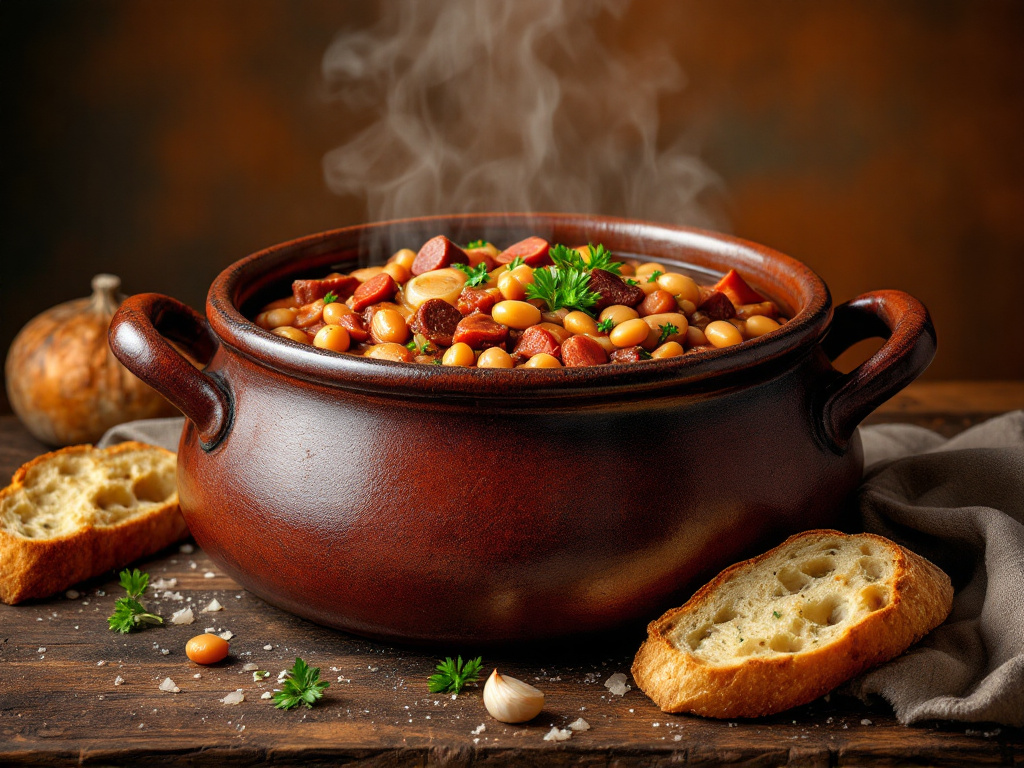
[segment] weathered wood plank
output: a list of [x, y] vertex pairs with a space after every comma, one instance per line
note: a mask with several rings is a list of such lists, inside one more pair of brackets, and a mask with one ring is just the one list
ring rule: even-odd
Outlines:
[[[138, 564], [154, 578], [174, 579], [182, 600], [159, 596], [148, 602], [164, 616], [187, 604], [198, 610], [217, 597], [226, 610], [199, 614], [192, 626], [163, 626], [121, 637], [105, 628], [118, 589], [114, 577], [82, 585], [79, 599], [59, 597], [15, 607], [0, 605], [0, 765], [132, 765], [136, 764], [232, 766], [266, 762], [308, 766], [348, 764], [381, 766], [546, 764], [569, 766], [712, 764], [829, 766], [839, 764], [1003, 765], [1024, 762], [1024, 732], [987, 726], [946, 724], [911, 728], [900, 727], [884, 703], [866, 705], [838, 694], [777, 717], [731, 723], [662, 714], [636, 689], [619, 698], [602, 686], [612, 671], [628, 672], [632, 654], [642, 638], [642, 627], [606, 644], [572, 653], [561, 647], [528, 654], [487, 654], [484, 662], [543, 688], [549, 702], [539, 719], [524, 726], [505, 726], [487, 717], [476, 686], [456, 698], [428, 693], [426, 683], [435, 661], [431, 653], [369, 642], [311, 624], [264, 603], [224, 576], [202, 551], [183, 553], [174, 548]], [[1024, 386], [1008, 388], [1011, 398], [959, 384], [959, 396], [944, 388], [921, 394], [916, 404], [888, 411], [904, 422], [936, 419], [931, 403], [950, 402], [942, 423], [951, 432], [962, 427], [961, 420], [1009, 403]], [[322, 704], [311, 710], [280, 712], [259, 696], [273, 688], [279, 671], [289, 666], [299, 654], [333, 683]], [[184, 657], [185, 640], [209, 627], [233, 631], [231, 658], [212, 668], [200, 668]], [[43, 450], [9, 417], [0, 417], [0, 473], [9, 475], [18, 464]], [[563, 727], [582, 715], [593, 727], [560, 744], [542, 741], [552, 725]], [[272, 675], [258, 683], [241, 667], [251, 661]], [[218, 700], [240, 687], [247, 699], [235, 707]], [[161, 692], [158, 683], [169, 675], [180, 688], [179, 694]], [[472, 653], [476, 649], [451, 647], [450, 653]], [[952, 399], [966, 408], [954, 411]]]

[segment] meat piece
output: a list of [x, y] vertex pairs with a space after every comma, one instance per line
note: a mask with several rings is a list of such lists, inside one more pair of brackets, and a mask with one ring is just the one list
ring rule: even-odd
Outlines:
[[715, 291], [708, 295], [699, 306], [699, 310], [706, 315], [712, 320], [728, 320], [736, 315], [736, 310], [731, 300], [722, 292]]
[[651, 359], [650, 353], [645, 350], [640, 346], [634, 346], [616, 350], [610, 354], [612, 363], [627, 363], [638, 362]]
[[367, 307], [374, 304], [392, 299], [398, 291], [398, 285], [388, 273], [381, 273], [366, 281], [355, 290], [351, 307], [354, 312], [360, 312]]
[[678, 311], [678, 306], [674, 297], [670, 292], [658, 289], [649, 293], [637, 308], [638, 313], [642, 317], [650, 315], [659, 314]]
[[550, 246], [547, 241], [539, 237], [533, 236], [516, 243], [498, 254], [495, 258], [496, 264], [508, 264], [517, 258], [521, 258], [525, 264], [535, 268], [553, 263], [549, 255]]
[[358, 343], [366, 341], [369, 337], [369, 333], [366, 329], [360, 317], [354, 313], [344, 315], [339, 319], [338, 324], [347, 330], [352, 341]]
[[489, 347], [502, 346], [508, 338], [509, 331], [508, 327], [496, 322], [488, 315], [480, 313], [464, 317], [459, 322], [453, 336], [453, 343], [465, 343], [474, 349], [485, 349]]
[[597, 341], [582, 335], [574, 335], [561, 344], [561, 354], [564, 367], [577, 367], [598, 365], [608, 363], [608, 355]]
[[557, 358], [560, 354], [560, 346], [557, 340], [549, 330], [536, 326], [532, 326], [524, 330], [514, 348], [513, 356], [521, 361], [542, 353], [549, 354]]
[[601, 297], [592, 309], [597, 314], [608, 306], [619, 305], [635, 307], [642, 303], [646, 296], [641, 287], [627, 284], [615, 274], [601, 269], [593, 269], [590, 273], [589, 286], [591, 290], [599, 293]]
[[491, 309], [497, 301], [496, 297], [487, 289], [481, 289], [468, 287], [463, 289], [458, 299], [457, 304], [458, 311], [463, 315], [468, 315], [476, 313], [489, 313]]
[[439, 235], [429, 240], [421, 247], [412, 264], [410, 272], [415, 276], [431, 271], [449, 267], [454, 263], [469, 264], [469, 258], [465, 252], [445, 236]]
[[329, 292], [333, 293], [343, 300], [353, 295], [359, 285], [359, 281], [355, 278], [347, 276], [313, 280], [295, 280], [292, 284], [293, 295], [298, 305], [305, 305], [322, 298]]
[[751, 288], [735, 269], [731, 269], [714, 287], [714, 291], [723, 293], [736, 305], [759, 303], [765, 301], [764, 297]]
[[323, 301], [319, 299], [311, 303], [298, 308], [296, 312], [296, 318], [294, 325], [300, 328], [307, 329], [311, 325], [322, 322], [322, 313], [324, 306]]
[[417, 311], [411, 323], [411, 328], [414, 333], [420, 334], [436, 345], [447, 347], [452, 345], [455, 331], [463, 317], [460, 311], [442, 299], [430, 299], [422, 304]]

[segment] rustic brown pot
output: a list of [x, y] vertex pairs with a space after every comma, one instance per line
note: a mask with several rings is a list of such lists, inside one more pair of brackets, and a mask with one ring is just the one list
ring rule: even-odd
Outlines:
[[[828, 288], [808, 267], [767, 248], [713, 233], [632, 221], [571, 215], [472, 215], [410, 220], [346, 228], [275, 246], [237, 262], [218, 276], [208, 293], [207, 320], [173, 299], [149, 293], [127, 300], [111, 324], [111, 346], [122, 363], [179, 407], [189, 418], [180, 441], [178, 478], [182, 510], [197, 541], [226, 572], [260, 597], [311, 620], [367, 636], [420, 642], [475, 643], [535, 640], [594, 631], [656, 616], [702, 577], [795, 531], [835, 524], [840, 503], [861, 477], [862, 452], [855, 428], [864, 416], [920, 374], [934, 356], [934, 333], [927, 312], [917, 300], [896, 290], [870, 293], [832, 310]], [[276, 337], [245, 318], [266, 301], [287, 294], [292, 278], [321, 276], [339, 262], [380, 262], [396, 248], [416, 246], [440, 232], [461, 242], [481, 237], [506, 245], [533, 233], [565, 243], [602, 242], [614, 251], [718, 273], [734, 266], [794, 316], [780, 331], [741, 346], [648, 363], [557, 370], [476, 370], [389, 362], [329, 353]], [[848, 375], [839, 374], [829, 361], [854, 342], [876, 335], [889, 339], [875, 356]], [[177, 341], [208, 366], [197, 371], [166, 342]]]

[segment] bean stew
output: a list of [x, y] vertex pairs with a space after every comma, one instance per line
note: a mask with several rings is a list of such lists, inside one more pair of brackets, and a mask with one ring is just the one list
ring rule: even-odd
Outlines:
[[675, 357], [699, 351], [737, 345], [771, 332], [787, 322], [777, 305], [754, 290], [734, 269], [713, 285], [702, 285], [689, 276], [658, 263], [616, 257], [601, 245], [564, 246], [551, 244], [535, 235], [501, 250], [489, 242], [475, 241], [462, 248], [441, 234], [427, 241], [417, 252], [405, 248], [393, 254], [383, 267], [359, 268], [348, 274], [332, 273], [321, 279], [294, 280], [291, 295], [269, 303], [255, 318], [256, 325], [284, 338], [330, 351], [393, 361], [485, 368], [549, 368], [631, 363]]

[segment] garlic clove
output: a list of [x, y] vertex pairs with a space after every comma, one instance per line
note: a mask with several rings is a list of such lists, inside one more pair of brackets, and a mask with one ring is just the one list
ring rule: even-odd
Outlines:
[[483, 700], [488, 713], [497, 720], [506, 723], [521, 723], [532, 719], [540, 713], [544, 705], [544, 694], [536, 688], [515, 678], [500, 675], [496, 668], [486, 681], [483, 691]]

